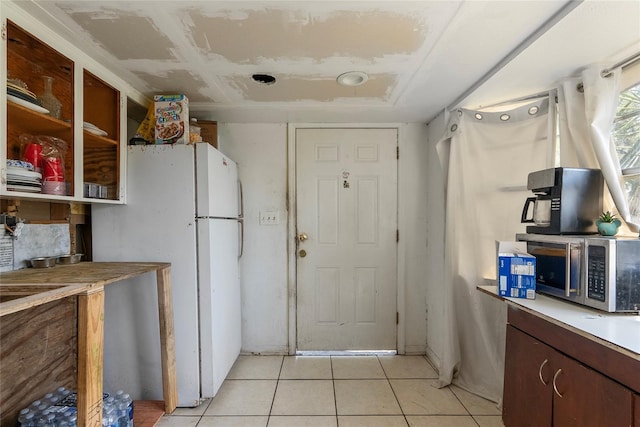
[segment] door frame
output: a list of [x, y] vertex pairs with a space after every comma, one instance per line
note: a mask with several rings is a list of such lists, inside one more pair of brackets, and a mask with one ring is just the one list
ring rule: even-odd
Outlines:
[[[374, 124], [356, 123], [288, 123], [287, 128], [288, 186], [287, 190], [288, 222], [288, 239], [287, 243], [288, 251], [288, 355], [295, 355], [297, 348], [297, 280], [296, 257], [297, 253], [296, 240], [297, 232], [296, 227], [297, 223], [296, 184], [296, 130], [301, 129], [338, 129], [342, 128], [357, 129], [397, 129], [397, 143], [400, 148], [403, 135], [402, 124], [394, 123], [378, 123]], [[403, 245], [396, 245], [396, 252], [397, 259], [396, 266], [396, 299], [398, 318], [396, 329], [396, 345], [398, 354], [405, 354], [405, 285], [404, 268], [400, 268], [404, 264], [405, 252]], [[401, 216], [397, 214], [397, 226], [401, 234], [405, 224], [401, 224]], [[396, 190], [397, 197], [396, 210], [399, 206], [399, 186]], [[397, 168], [397, 175], [400, 176], [400, 163], [398, 159]]]

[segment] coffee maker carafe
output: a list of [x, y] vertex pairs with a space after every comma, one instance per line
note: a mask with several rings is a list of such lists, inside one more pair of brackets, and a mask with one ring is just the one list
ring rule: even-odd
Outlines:
[[[534, 224], [526, 227], [527, 233], [542, 234], [594, 234], [598, 232], [595, 221], [602, 211], [603, 187], [604, 181], [601, 171], [596, 169], [570, 168], [559, 167], [529, 173], [528, 178], [527, 188], [537, 195], [527, 199], [522, 211], [521, 222]], [[533, 204], [532, 216], [528, 216]]]

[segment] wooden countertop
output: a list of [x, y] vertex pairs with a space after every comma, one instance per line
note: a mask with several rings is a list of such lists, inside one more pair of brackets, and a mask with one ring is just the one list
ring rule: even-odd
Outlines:
[[98, 289], [108, 284], [149, 272], [156, 271], [169, 267], [171, 263], [129, 262], [81, 262], [76, 264], [66, 265], [57, 265], [53, 267], [36, 269], [30, 268], [0, 274], [0, 298], [9, 300], [0, 303], [0, 317], [12, 313], [70, 296], [82, 293], [91, 293], [93, 289]]

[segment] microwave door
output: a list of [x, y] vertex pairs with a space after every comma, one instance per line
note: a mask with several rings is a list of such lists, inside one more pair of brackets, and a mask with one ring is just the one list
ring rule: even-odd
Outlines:
[[580, 276], [581, 272], [580, 251], [580, 246], [573, 243], [565, 242], [527, 242], [528, 252], [536, 257], [536, 264], [537, 287], [538, 291], [544, 293], [567, 299], [574, 300], [580, 296]]
[[571, 257], [572, 251], [571, 244], [567, 242], [566, 247], [566, 252], [567, 256], [565, 256], [565, 296], [570, 298], [571, 294], [571, 265], [572, 255]]

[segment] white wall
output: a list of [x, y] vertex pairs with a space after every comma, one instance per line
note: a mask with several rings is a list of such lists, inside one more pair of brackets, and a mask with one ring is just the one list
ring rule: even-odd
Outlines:
[[427, 337], [427, 302], [426, 298], [427, 254], [427, 194], [426, 190], [428, 173], [427, 163], [427, 128], [425, 124], [414, 123], [399, 126], [399, 139], [400, 155], [398, 169], [399, 178], [398, 203], [398, 215], [400, 234], [398, 253], [399, 285], [404, 285], [404, 297], [400, 294], [400, 304], [404, 304], [404, 314], [400, 320], [403, 327], [399, 334], [404, 333], [405, 354], [425, 354]]
[[[243, 334], [242, 351], [249, 353], [286, 353], [288, 349], [287, 254], [287, 129], [286, 124], [222, 124], [218, 126], [220, 149], [238, 163], [239, 175], [243, 185], [245, 226], [244, 253], [240, 263], [243, 310]], [[259, 225], [259, 213], [264, 210], [279, 211], [280, 221], [279, 225]]]
[[428, 171], [427, 189], [427, 231], [428, 239], [427, 244], [426, 265], [427, 270], [426, 281], [427, 318], [427, 355], [438, 366], [441, 358], [443, 345], [444, 297], [443, 288], [445, 208], [445, 192], [446, 172], [442, 167], [436, 149], [436, 145], [444, 131], [445, 121], [444, 112], [430, 122], [428, 126], [427, 160], [426, 167]]
[[[287, 124], [274, 124], [219, 123], [219, 148], [238, 163], [240, 177], [244, 187], [245, 233], [245, 248], [240, 267], [243, 304], [243, 353], [283, 354], [288, 352], [288, 294], [287, 271], [288, 267], [287, 236]], [[399, 300], [404, 312], [401, 322], [406, 352], [424, 354], [427, 334], [425, 288], [426, 264], [426, 186], [427, 128], [424, 124], [399, 124], [399, 144], [401, 153], [399, 163], [399, 219], [400, 235], [398, 268], [404, 291]], [[274, 210], [280, 212], [280, 225], [259, 225], [259, 211]]]

